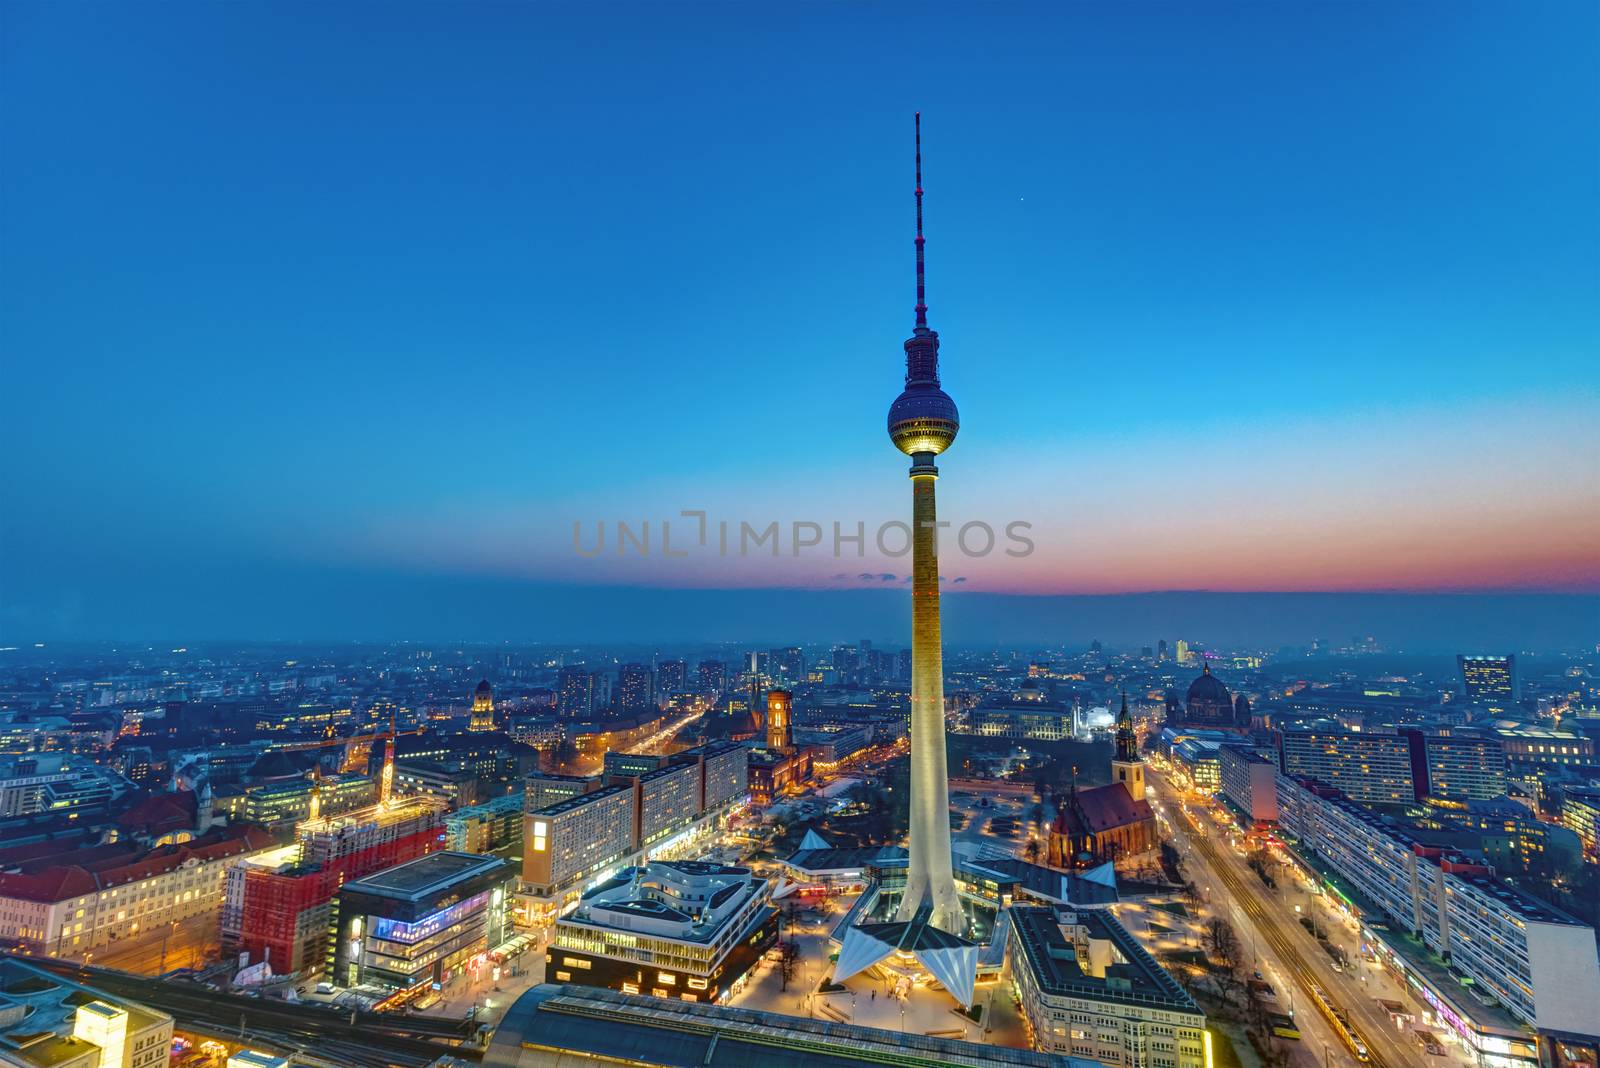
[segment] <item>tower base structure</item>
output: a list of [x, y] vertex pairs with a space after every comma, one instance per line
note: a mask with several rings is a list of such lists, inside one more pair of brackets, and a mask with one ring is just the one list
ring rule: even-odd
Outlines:
[[832, 981], [840, 984], [896, 953], [909, 954], [965, 1008], [972, 1007], [978, 967], [980, 945], [931, 924], [932, 909], [925, 905], [915, 910], [913, 920], [857, 925], [848, 929], [842, 942]]

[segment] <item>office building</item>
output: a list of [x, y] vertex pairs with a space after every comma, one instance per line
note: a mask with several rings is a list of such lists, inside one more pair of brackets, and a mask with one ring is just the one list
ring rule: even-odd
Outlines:
[[1592, 858], [1600, 858], [1600, 786], [1565, 786], [1562, 791], [1560, 817], [1563, 825], [1578, 835], [1584, 852]]
[[483, 803], [447, 813], [444, 817], [446, 848], [460, 852], [481, 854], [494, 853], [520, 845], [522, 840], [525, 795], [519, 792], [502, 796]]
[[110, 995], [14, 957], [0, 958], [0, 1062], [25, 1068], [166, 1068], [170, 1060], [174, 1021], [171, 1016]]
[[325, 967], [329, 914], [335, 892], [346, 882], [438, 850], [442, 831], [442, 807], [432, 799], [416, 797], [382, 802], [370, 808], [301, 824], [297, 842], [228, 868], [221, 924], [222, 941], [225, 953], [247, 953], [251, 962], [267, 961], [275, 973], [317, 974]]
[[1505, 753], [1509, 774], [1528, 776], [1543, 771], [1592, 765], [1596, 763], [1596, 746], [1594, 737], [1574, 732], [1527, 726], [1496, 729], [1495, 734], [1500, 740]]
[[1329, 786], [1301, 778], [1279, 776], [1280, 826], [1306, 852], [1344, 878], [1392, 923], [1416, 936], [1483, 996], [1493, 998], [1517, 1018], [1543, 1032], [1592, 1033], [1600, 997], [1600, 967], [1594, 929], [1493, 877], [1490, 869], [1448, 849], [1424, 843], [1398, 824], [1386, 821]]
[[1213, 795], [1220, 789], [1221, 779], [1220, 751], [1223, 743], [1215, 738], [1197, 734], [1185, 738], [1171, 747], [1170, 756], [1174, 767], [1187, 778], [1194, 789]]
[[769, 654], [769, 663], [774, 676], [790, 686], [796, 686], [806, 681], [806, 667], [803, 652], [798, 646], [771, 650]]
[[[299, 778], [238, 787], [220, 792], [213, 807], [231, 822], [256, 824], [270, 828], [287, 828], [314, 816], [330, 816], [373, 804], [376, 800], [377, 782], [371, 776], [354, 774], [333, 774], [314, 779]], [[317, 813], [312, 812], [314, 796]]]
[[513, 935], [507, 907], [515, 888], [516, 872], [508, 862], [494, 857], [442, 850], [352, 881], [338, 891], [333, 912], [329, 975], [343, 986], [376, 985], [390, 990], [410, 991], [446, 985], [477, 956], [495, 949]]
[[1504, 714], [1516, 707], [1522, 698], [1515, 654], [1508, 654], [1503, 656], [1478, 656], [1458, 655], [1457, 661], [1462, 677], [1466, 700], [1497, 714]]
[[1403, 804], [1413, 802], [1417, 796], [1413, 780], [1410, 745], [1407, 739], [1394, 733], [1361, 732], [1306, 727], [1283, 730], [1279, 735], [1279, 766], [1282, 773], [1290, 777], [1315, 779], [1339, 789], [1352, 799], [1365, 804]]
[[556, 980], [694, 1002], [722, 1000], [777, 938], [778, 911], [771, 905], [769, 885], [745, 868], [691, 861], [654, 863], [620, 871], [614, 878], [584, 894], [575, 910], [557, 922], [547, 956], [546, 975]]
[[1052, 741], [1073, 738], [1076, 726], [1074, 710], [1065, 703], [1046, 699], [1044, 692], [1036, 687], [1028, 687], [1004, 700], [987, 699], [970, 710], [961, 718], [959, 732], [989, 737], [999, 737], [1020, 740], [1043, 740]]
[[1223, 745], [1218, 749], [1219, 773], [1219, 795], [1242, 815], [1250, 826], [1264, 826], [1277, 822], [1276, 778], [1278, 773], [1277, 762], [1249, 746]]
[[1013, 905], [1005, 954], [1005, 973], [1013, 995], [1020, 1003], [1035, 1050], [1092, 1059], [1106, 1065], [1208, 1068], [1210, 1061], [1204, 1014], [1194, 1000], [1166, 973], [1107, 909], [1074, 910], [1032, 905]]
[[0, 820], [47, 813], [59, 815], [102, 811], [135, 788], [132, 783], [109, 768], [80, 757], [63, 753], [30, 753], [19, 755], [0, 755]]
[[795, 746], [808, 749], [812, 752], [814, 766], [831, 766], [854, 755], [869, 746], [872, 742], [874, 731], [871, 724], [833, 724], [825, 723], [795, 728], [793, 737]]
[[398, 797], [424, 797], [434, 799], [447, 808], [476, 805], [483, 796], [479, 776], [472, 769], [429, 760], [410, 759], [395, 762], [394, 791]]

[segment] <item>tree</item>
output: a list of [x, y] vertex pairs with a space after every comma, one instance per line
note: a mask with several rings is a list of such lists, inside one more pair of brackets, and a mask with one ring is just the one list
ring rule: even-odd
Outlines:
[[1225, 967], [1231, 972], [1236, 970], [1241, 961], [1240, 944], [1236, 933], [1228, 921], [1221, 917], [1214, 917], [1207, 923], [1204, 936], [1207, 949], [1214, 960]]
[[1024, 852], [1025, 858], [1031, 863], [1037, 863], [1041, 849], [1039, 839], [1030, 837], [1024, 848]]
[[1183, 882], [1181, 867], [1181, 855], [1178, 849], [1169, 841], [1163, 841], [1159, 848], [1159, 857], [1162, 870], [1169, 882], [1179, 884]]
[[1219, 967], [1219, 981], [1224, 1001], [1228, 1000], [1231, 991], [1243, 985], [1239, 979], [1239, 970], [1244, 960], [1238, 936], [1228, 921], [1220, 917], [1215, 917], [1206, 924], [1204, 939], [1210, 957]]

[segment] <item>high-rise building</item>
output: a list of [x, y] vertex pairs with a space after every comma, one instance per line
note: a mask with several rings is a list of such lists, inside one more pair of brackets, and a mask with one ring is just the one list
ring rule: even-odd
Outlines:
[[686, 688], [687, 668], [685, 661], [678, 659], [660, 661], [657, 670], [658, 691], [664, 696], [668, 696], [684, 692]]
[[575, 718], [584, 718], [593, 711], [593, 675], [584, 665], [564, 667], [559, 671], [557, 686], [557, 709], [560, 715]]
[[954, 883], [948, 810], [948, 777], [944, 711], [939, 576], [936, 542], [935, 458], [953, 444], [959, 429], [958, 409], [939, 383], [939, 335], [928, 327], [925, 287], [919, 114], [916, 137], [916, 320], [912, 337], [904, 343], [906, 362], [904, 389], [888, 410], [888, 431], [896, 447], [912, 459], [910, 474], [913, 496], [912, 549], [912, 641], [910, 830], [908, 880], [897, 918], [901, 923], [913, 920], [925, 902], [931, 903], [930, 925], [946, 932], [963, 933], [967, 926]]
[[1516, 706], [1521, 696], [1515, 654], [1509, 654], [1502, 656], [1480, 656], [1458, 655], [1457, 660], [1462, 677], [1467, 701], [1481, 705], [1493, 712], [1503, 713]]
[[620, 710], [634, 712], [646, 709], [654, 705], [655, 699], [653, 674], [648, 665], [635, 663], [623, 664], [619, 672], [617, 692], [617, 702]]
[[1175, 650], [1175, 658], [1177, 663], [1181, 665], [1189, 664], [1191, 655], [1189, 645], [1187, 641], [1183, 639], [1179, 639], [1176, 643]]
[[487, 680], [481, 680], [474, 691], [471, 715], [468, 730], [474, 732], [484, 732], [491, 731], [495, 728], [493, 688]]
[[769, 654], [769, 662], [773, 674], [781, 681], [792, 686], [802, 683], [806, 680], [804, 655], [800, 647], [790, 647], [771, 650]]
[[726, 688], [726, 665], [723, 661], [709, 660], [700, 662], [697, 667], [698, 688], [701, 693], [714, 696], [720, 696]]
[[1243, 745], [1221, 745], [1218, 750], [1220, 795], [1256, 826], [1274, 823], [1278, 820], [1276, 792], [1277, 763], [1252, 747]]

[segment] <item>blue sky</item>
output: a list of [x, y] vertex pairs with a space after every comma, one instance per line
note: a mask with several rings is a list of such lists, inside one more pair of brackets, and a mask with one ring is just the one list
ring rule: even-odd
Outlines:
[[670, 517], [687, 507], [756, 520], [895, 518], [907, 502], [904, 465], [882, 432], [911, 318], [910, 113], [925, 114], [930, 313], [964, 425], [939, 489], [946, 514], [1034, 522], [1041, 548], [1030, 561], [973, 563], [971, 586], [1006, 593], [1599, 587], [1597, 429], [1596, 11], [1591, 4], [1087, 4], [992, 7], [432, 4], [12, 4], [4, 8], [3, 389], [5, 623], [24, 632], [142, 600], [160, 620], [182, 619], [173, 584], [203, 568], [223, 581], [247, 633], [251, 592], [321, 575], [383, 574], [399, 599], [417, 576], [665, 587], [852, 586], [857, 569], [826, 560], [690, 563], [572, 556], [571, 522]]

